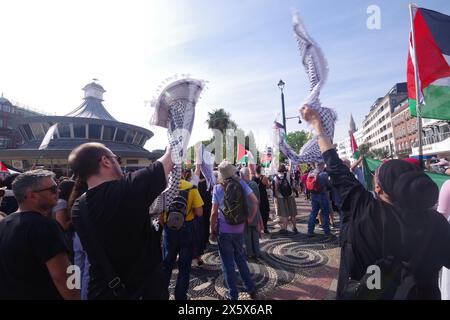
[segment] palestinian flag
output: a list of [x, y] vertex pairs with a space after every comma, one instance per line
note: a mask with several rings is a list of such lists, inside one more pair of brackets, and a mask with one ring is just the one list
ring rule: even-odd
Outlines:
[[262, 156], [260, 161], [263, 167], [266, 168], [270, 167], [271, 162], [272, 160], [272, 156], [266, 155], [268, 154], [263, 154], [263, 156]]
[[236, 157], [237, 163], [243, 163], [245, 159], [244, 160], [245, 155], [246, 157], [247, 151], [244, 146], [238, 143], [237, 148], [237, 159]]
[[9, 170], [3, 162], [0, 162], [0, 172], [5, 173], [10, 173], [10, 171]]
[[[422, 117], [435, 119], [450, 120], [450, 16], [434, 11], [422, 8], [413, 8], [413, 26], [415, 34], [415, 42], [416, 46], [415, 51], [418, 67], [420, 96], [418, 101], [423, 104], [421, 105]], [[412, 40], [412, 33], [410, 33], [410, 42], [407, 66], [407, 72], [408, 92], [410, 111], [413, 116], [417, 116], [416, 108], [417, 102], [413, 59], [414, 54]]]
[[354, 155], [352, 155], [354, 159], [359, 159], [360, 155], [360, 150], [359, 152], [358, 147], [355, 139], [353, 133], [354, 132], [350, 130], [350, 142], [352, 153]]
[[[358, 148], [356, 140], [354, 137], [354, 132], [356, 128], [354, 121], [352, 116], [351, 115], [350, 126], [349, 134], [350, 136], [350, 142], [352, 153], [352, 157], [356, 160], [360, 159], [361, 154]], [[367, 161], [367, 157], [363, 155], [362, 166], [364, 178], [364, 187], [369, 191], [373, 190], [372, 179], [372, 175]]]

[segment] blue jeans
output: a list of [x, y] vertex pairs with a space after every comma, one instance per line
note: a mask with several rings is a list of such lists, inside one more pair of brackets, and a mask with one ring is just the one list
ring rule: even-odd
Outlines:
[[77, 233], [75, 232], [73, 242], [74, 260], [74, 264], [80, 268], [81, 274], [81, 300], [88, 300], [88, 287], [90, 279], [89, 272], [90, 264], [87, 255], [82, 246], [81, 242]]
[[314, 234], [315, 223], [319, 210], [321, 210], [322, 217], [323, 221], [323, 228], [326, 235], [330, 235], [329, 218], [330, 210], [329, 206], [329, 202], [328, 198], [327, 193], [321, 193], [317, 194], [311, 194], [311, 198], [312, 210], [310, 214], [308, 225], [308, 234]]
[[164, 226], [163, 237], [163, 269], [165, 284], [167, 287], [169, 286], [173, 268], [178, 254], [178, 266], [179, 272], [176, 283], [175, 292], [175, 300], [186, 300], [189, 286], [190, 275], [193, 252], [193, 222], [189, 221], [184, 223], [183, 227], [179, 230], [172, 230]]
[[245, 255], [243, 246], [244, 238], [243, 234], [224, 233], [220, 233], [218, 237], [218, 243], [221, 260], [222, 269], [224, 274], [225, 283], [229, 290], [229, 298], [236, 300], [238, 299], [238, 293], [235, 269], [235, 262], [237, 266], [245, 287], [248, 292], [253, 292], [256, 288], [251, 276]]

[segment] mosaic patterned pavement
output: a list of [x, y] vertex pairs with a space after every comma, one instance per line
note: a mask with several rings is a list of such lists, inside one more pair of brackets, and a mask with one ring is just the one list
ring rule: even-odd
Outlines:
[[[279, 227], [276, 221], [269, 221], [270, 235], [264, 234], [260, 242], [262, 257], [256, 261], [248, 261], [251, 273], [258, 289], [257, 298], [262, 300], [269, 299], [333, 299], [336, 283], [339, 258], [339, 251], [336, 236], [326, 237], [316, 224], [316, 236], [310, 239], [306, 235], [308, 218], [310, 210], [310, 206], [303, 197], [296, 199], [297, 203], [298, 213], [296, 224], [299, 232], [296, 236], [292, 231], [286, 235], [277, 234]], [[201, 267], [193, 266], [191, 273], [189, 295], [191, 299], [224, 299], [226, 291], [217, 245], [210, 245], [203, 257], [204, 263]], [[173, 293], [176, 277], [178, 270], [174, 269], [169, 290]], [[237, 269], [238, 291], [244, 291]], [[239, 299], [250, 299], [247, 293], [241, 292]]]

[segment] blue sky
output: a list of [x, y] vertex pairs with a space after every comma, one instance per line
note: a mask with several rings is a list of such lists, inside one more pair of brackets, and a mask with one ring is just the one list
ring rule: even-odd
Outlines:
[[[323, 105], [335, 108], [339, 117], [335, 136], [336, 140], [345, 137], [351, 112], [358, 127], [376, 98], [383, 95], [397, 82], [406, 81], [406, 63], [408, 47], [409, 18], [408, 1], [315, 0], [289, 1], [282, 0], [214, 1], [199, 0], [95, 1], [6, 1], [0, 0], [0, 39], [2, 46], [0, 53], [0, 89], [6, 97], [44, 110], [49, 113], [64, 114], [81, 104], [82, 93], [80, 89], [93, 78], [98, 78], [106, 90], [104, 103], [111, 114], [121, 121], [143, 126], [154, 131], [156, 136], [145, 145], [149, 149], [165, 147], [165, 130], [148, 126], [150, 111], [143, 101], [152, 99], [158, 85], [165, 79], [175, 74], [189, 73], [194, 77], [210, 81], [198, 105], [192, 143], [210, 136], [205, 123], [207, 112], [215, 108], [225, 108], [244, 131], [253, 130], [259, 147], [263, 147], [271, 135], [271, 124], [277, 112], [281, 112], [280, 94], [277, 84], [280, 78], [286, 83], [285, 92], [287, 117], [297, 115], [297, 108], [307, 95], [309, 87], [292, 32], [291, 8], [298, 9], [306, 28], [321, 47], [328, 61], [330, 71], [328, 80], [321, 94]], [[366, 11], [369, 5], [378, 5], [381, 10], [381, 30], [369, 30], [365, 24], [369, 16]], [[415, 1], [420, 6], [450, 14], [450, 2], [446, 0]], [[288, 120], [288, 131], [308, 129], [306, 125], [298, 125], [295, 120]]]

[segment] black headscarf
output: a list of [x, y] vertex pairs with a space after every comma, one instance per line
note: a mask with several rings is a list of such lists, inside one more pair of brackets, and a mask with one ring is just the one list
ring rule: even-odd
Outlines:
[[414, 211], [426, 210], [431, 208], [438, 202], [439, 190], [436, 184], [422, 171], [416, 166], [405, 161], [395, 159], [382, 164], [378, 172], [378, 177], [379, 183], [383, 191], [388, 195], [392, 202], [401, 208]]

